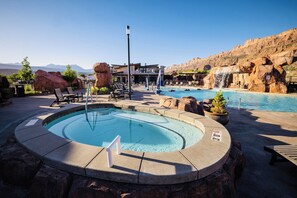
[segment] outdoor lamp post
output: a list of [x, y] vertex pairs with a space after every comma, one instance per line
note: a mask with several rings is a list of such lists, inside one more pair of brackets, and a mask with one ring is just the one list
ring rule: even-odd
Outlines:
[[130, 63], [130, 36], [129, 38], [130, 34], [130, 28], [128, 24], [126, 27], [127, 40], [128, 46], [128, 90], [129, 100], [131, 100], [131, 78]]

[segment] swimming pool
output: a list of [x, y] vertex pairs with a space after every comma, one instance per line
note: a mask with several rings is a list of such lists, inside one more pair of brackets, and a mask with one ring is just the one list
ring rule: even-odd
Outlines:
[[[254, 109], [270, 111], [279, 112], [297, 112], [297, 96], [288, 96], [275, 94], [247, 92], [234, 91], [228, 90], [223, 90], [223, 94], [225, 98], [228, 102], [228, 107], [233, 107], [237, 108], [239, 104], [239, 100], [241, 100], [240, 107], [246, 109]], [[192, 96], [201, 101], [204, 99], [213, 98], [218, 90], [219, 89], [207, 90], [200, 90], [190, 89], [189, 91], [185, 91], [185, 89], [177, 88], [162, 88], [161, 94], [172, 97], [179, 98], [186, 96]], [[175, 90], [175, 92], [170, 92], [171, 89]]]
[[145, 113], [112, 108], [96, 108], [90, 110], [88, 113], [88, 122], [86, 119], [85, 111], [74, 112], [63, 116], [48, 123], [45, 127], [50, 131], [58, 136], [82, 143], [96, 146], [107, 147], [117, 135], [121, 135], [121, 145], [123, 150], [127, 150], [149, 152], [168, 152], [180, 150], [188, 147], [198, 142], [202, 138], [202, 134], [201, 130], [193, 126], [180, 121], [162, 116], [154, 115]]

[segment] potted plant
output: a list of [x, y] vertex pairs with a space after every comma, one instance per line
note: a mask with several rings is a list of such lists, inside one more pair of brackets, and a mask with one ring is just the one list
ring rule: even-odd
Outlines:
[[226, 101], [223, 96], [223, 92], [221, 90], [219, 91], [218, 91], [212, 101], [212, 106], [209, 113], [206, 113], [209, 117], [218, 122], [222, 124], [222, 125], [226, 125], [229, 121], [229, 115], [226, 109]]

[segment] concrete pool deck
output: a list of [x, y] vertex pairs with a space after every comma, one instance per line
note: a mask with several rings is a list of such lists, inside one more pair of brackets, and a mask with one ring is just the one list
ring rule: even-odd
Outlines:
[[[289, 163], [278, 163], [273, 166], [269, 166], [270, 154], [263, 150], [263, 146], [267, 145], [284, 144], [297, 144], [297, 113], [289, 113], [271, 112], [252, 110], [246, 110], [242, 109], [239, 111], [235, 109], [229, 109], [230, 115], [230, 121], [226, 127], [229, 131], [233, 139], [240, 141], [246, 158], [246, 166], [240, 179], [237, 184], [237, 197], [295, 197], [297, 193], [297, 167]], [[1, 145], [11, 135], [18, 124], [22, 121], [34, 115], [52, 110], [49, 106], [54, 99], [53, 95], [47, 96], [39, 96], [19, 98], [13, 98], [11, 105], [0, 108], [0, 135]], [[142, 92], [134, 91], [133, 99], [141, 100], [151, 106], [157, 105], [161, 96], [154, 95], [152, 92]], [[100, 101], [106, 101], [106, 97], [101, 96], [97, 99]], [[128, 101], [123, 101], [128, 103]]]

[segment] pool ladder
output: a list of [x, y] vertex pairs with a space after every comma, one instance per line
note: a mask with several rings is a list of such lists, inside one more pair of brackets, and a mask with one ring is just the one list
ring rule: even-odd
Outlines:
[[116, 153], [117, 155], [121, 154], [121, 146], [120, 142], [121, 136], [117, 135], [115, 139], [106, 147], [107, 155], [107, 164], [109, 168], [113, 166], [112, 155], [112, 154], [111, 150], [114, 145], [116, 145]]
[[88, 118], [88, 99], [90, 91], [90, 81], [88, 81], [87, 90], [86, 98], [85, 109], [86, 120], [89, 121]]

